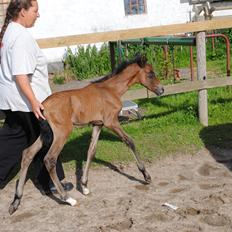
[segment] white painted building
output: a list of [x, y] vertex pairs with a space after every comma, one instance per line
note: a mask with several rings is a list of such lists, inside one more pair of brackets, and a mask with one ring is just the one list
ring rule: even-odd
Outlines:
[[[186, 22], [190, 21], [191, 6], [189, 5], [187, 1], [179, 0], [146, 0], [146, 13], [137, 15], [126, 15], [124, 4], [124, 0], [38, 0], [39, 6], [40, 17], [37, 21], [35, 27], [31, 29], [31, 31], [35, 38], [45, 38], [69, 35], [75, 35], [88, 33], [101, 32], [133, 28], [138, 28], [170, 24]], [[49, 62], [56, 62], [61, 60], [65, 51], [65, 48], [55, 48], [51, 49], [44, 49], [44, 50]]]
[[[186, 23], [190, 21], [193, 14], [192, 11], [192, 7], [189, 3], [189, 0], [38, 0], [39, 6], [40, 17], [37, 21], [35, 27], [31, 29], [31, 31], [35, 38], [44, 38], [91, 33], [125, 29], [138, 28], [163, 25], [179, 23]], [[145, 13], [132, 15], [127, 15], [125, 11], [125, 2], [144, 2], [145, 6]], [[44, 50], [49, 62], [56, 62], [61, 61], [66, 48], [54, 48], [52, 49], [44, 49]]]

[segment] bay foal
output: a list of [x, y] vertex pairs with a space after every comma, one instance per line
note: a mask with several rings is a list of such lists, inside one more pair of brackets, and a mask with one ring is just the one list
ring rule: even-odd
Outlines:
[[146, 182], [151, 183], [151, 178], [144, 165], [141, 161], [137, 150], [133, 141], [122, 129], [118, 120], [119, 113], [122, 107], [121, 96], [127, 91], [129, 87], [136, 83], [141, 84], [158, 95], [162, 94], [164, 90], [156, 76], [151, 65], [147, 63], [145, 57], [137, 56], [134, 60], [122, 63], [115, 71], [103, 78], [94, 82], [83, 88], [58, 92], [51, 95], [42, 103], [44, 107], [44, 115], [47, 121], [40, 121], [41, 133], [35, 143], [23, 151], [19, 181], [16, 190], [14, 199], [10, 206], [9, 211], [10, 214], [14, 213], [18, 207], [23, 194], [23, 190], [26, 178], [27, 171], [30, 164], [37, 152], [50, 141], [51, 145], [49, 150], [44, 159], [45, 164], [51, 178], [60, 196], [62, 201], [66, 202], [72, 205], [76, 205], [76, 200], [70, 197], [64, 190], [57, 176], [56, 169], [56, 163], [58, 156], [62, 149], [68, 137], [72, 130], [74, 124], [80, 125], [91, 124], [93, 129], [90, 145], [88, 151], [86, 164], [81, 181], [83, 194], [88, 194], [89, 190], [87, 186], [90, 164], [95, 154], [96, 147], [100, 132], [103, 126], [113, 131], [132, 151], [136, 160], [138, 168], [142, 173]]

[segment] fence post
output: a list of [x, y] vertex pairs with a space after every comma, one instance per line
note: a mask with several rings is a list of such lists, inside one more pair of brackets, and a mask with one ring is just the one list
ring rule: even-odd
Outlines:
[[[197, 56], [197, 76], [198, 80], [205, 80], [206, 78], [206, 49], [205, 32], [198, 32], [196, 36]], [[205, 126], [208, 126], [208, 110], [207, 93], [207, 89], [202, 89], [204, 90], [199, 90], [198, 95], [198, 105], [199, 119], [201, 124]], [[198, 21], [200, 21], [201, 20], [199, 16]]]
[[113, 71], [115, 67], [116, 62], [115, 57], [115, 42], [111, 42], [110, 40], [109, 45], [110, 53], [111, 67], [112, 72]]

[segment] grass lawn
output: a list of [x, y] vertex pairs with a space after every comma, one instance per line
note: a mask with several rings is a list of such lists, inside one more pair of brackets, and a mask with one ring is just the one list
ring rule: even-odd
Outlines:
[[[142, 160], [149, 161], [168, 155], [173, 155], [178, 153], [189, 154], [193, 154], [203, 147], [212, 146], [224, 148], [232, 148], [232, 126], [231, 122], [232, 114], [232, 87], [222, 87], [208, 90], [208, 100], [209, 126], [205, 128], [198, 122], [198, 93], [194, 92], [137, 101], [139, 107], [143, 109], [145, 118], [121, 125], [124, 129], [134, 140], [137, 147], [140, 152]], [[109, 130], [103, 129], [101, 133], [96, 155], [93, 165], [99, 164], [120, 163], [125, 163], [134, 159], [128, 148]], [[78, 166], [82, 166], [86, 159], [86, 155], [91, 136], [91, 127], [74, 129], [67, 142], [63, 150], [61, 155], [65, 168], [72, 169]]]

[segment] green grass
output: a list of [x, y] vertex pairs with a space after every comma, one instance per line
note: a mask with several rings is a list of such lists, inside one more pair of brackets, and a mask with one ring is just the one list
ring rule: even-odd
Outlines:
[[[210, 70], [208, 74], [208, 76], [212, 75], [214, 77], [219, 77], [225, 75], [226, 75], [226, 58], [223, 59], [210, 61], [211, 62], [207, 62], [207, 69]], [[232, 59], [231, 60], [232, 62]]]
[[[204, 128], [198, 121], [198, 97], [197, 92], [195, 92], [144, 100], [138, 100], [137, 102], [140, 108], [144, 110], [145, 114], [143, 119], [121, 125], [127, 133], [133, 138], [137, 147], [140, 152], [142, 160], [147, 161], [151, 161], [158, 158], [179, 153], [187, 154], [193, 154], [201, 148], [213, 146], [225, 148], [232, 148], [232, 126], [231, 122], [232, 114], [232, 87], [226, 87], [222, 88], [217, 88], [208, 90], [209, 127]], [[100, 164], [106, 165], [112, 163], [133, 161], [133, 157], [128, 148], [112, 133], [105, 128], [101, 133], [96, 155], [93, 165]], [[71, 169], [77, 166], [82, 166], [86, 159], [86, 155], [91, 135], [91, 127], [74, 129], [62, 152], [62, 159], [65, 164], [65, 167]]]
[[53, 80], [54, 84], [64, 84], [65, 82], [65, 78], [61, 76], [57, 76], [53, 77]]
[[[199, 123], [198, 116], [198, 95], [197, 91], [188, 93], [136, 101], [140, 107], [145, 112], [142, 120], [133, 121], [122, 125], [123, 129], [132, 137], [140, 153], [142, 160], [147, 161], [152, 161], [158, 158], [179, 153], [185, 154], [193, 154], [204, 147], [211, 149], [212, 147], [230, 149], [232, 148], [232, 87], [222, 87], [208, 90], [208, 105], [209, 127], [204, 127]], [[110, 131], [103, 129], [98, 144], [96, 156], [92, 165], [109, 165], [112, 163], [125, 163], [134, 160], [132, 155], [128, 148]], [[62, 160], [66, 169], [74, 169], [83, 165], [86, 159], [86, 156], [91, 136], [91, 127], [74, 129], [67, 142], [61, 154]], [[220, 77], [226, 74], [226, 67], [225, 56], [219, 59], [211, 60], [207, 60], [207, 72], [208, 78]], [[170, 84], [170, 79], [161, 81], [164, 84]], [[141, 85], [136, 85], [131, 88], [136, 89], [141, 88]]]

